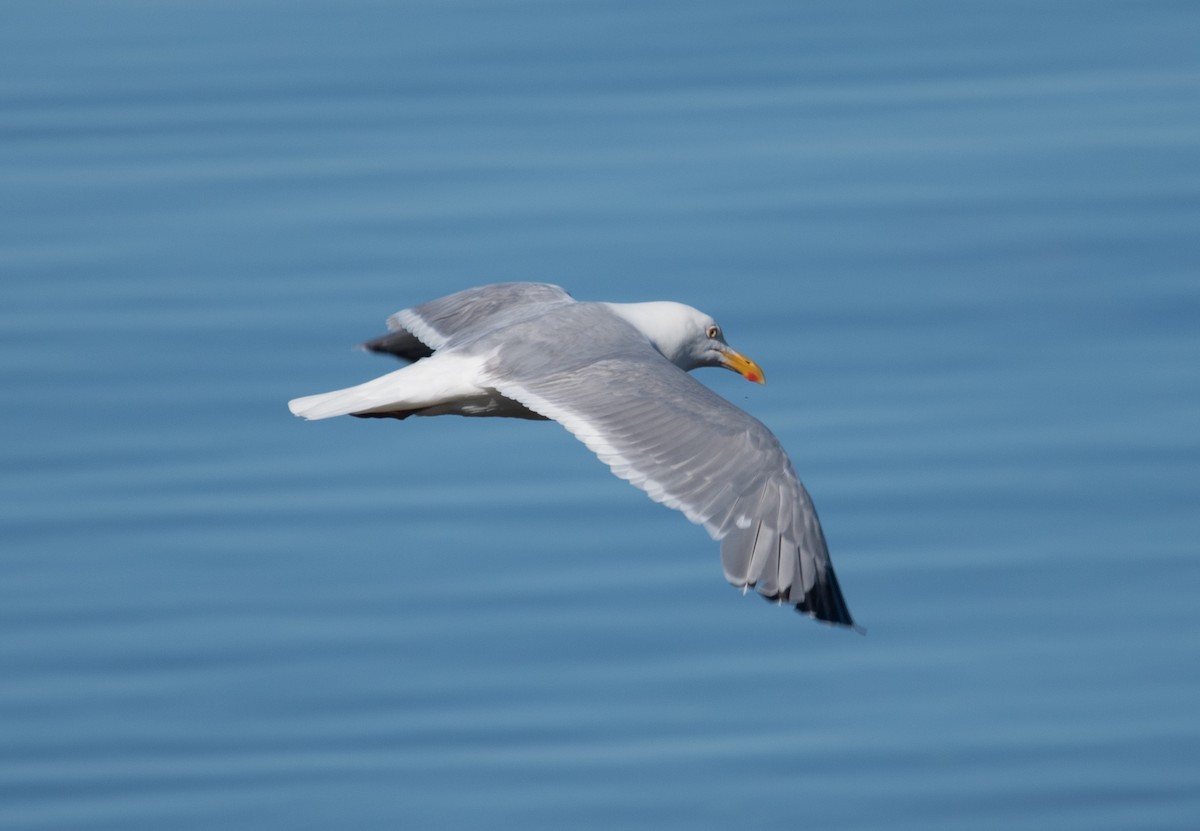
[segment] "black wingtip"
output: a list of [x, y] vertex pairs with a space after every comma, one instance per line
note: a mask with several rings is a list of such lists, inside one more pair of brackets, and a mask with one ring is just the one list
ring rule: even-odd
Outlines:
[[865, 630], [856, 625], [848, 608], [835, 573], [831, 565], [827, 565], [823, 574], [819, 574], [817, 582], [795, 606], [797, 612], [808, 615], [820, 621], [853, 629], [865, 634]]
[[849, 611], [836, 576], [831, 567], [827, 567], [814, 586], [798, 600], [792, 596], [788, 590], [771, 594], [759, 593], [766, 600], [777, 603], [791, 603], [795, 611], [820, 623], [847, 628], [865, 635], [867, 630], [855, 623]]
[[803, 604], [795, 604], [794, 609], [797, 613], [808, 617], [821, 624], [849, 629], [861, 635], [867, 635], [867, 629], [853, 621], [848, 615], [844, 618], [833, 619], [828, 617], [823, 617], [806, 608]]
[[404, 330], [397, 330], [360, 344], [358, 348], [367, 351], [378, 353], [390, 354], [404, 361], [413, 362], [431, 356], [434, 350], [410, 333]]

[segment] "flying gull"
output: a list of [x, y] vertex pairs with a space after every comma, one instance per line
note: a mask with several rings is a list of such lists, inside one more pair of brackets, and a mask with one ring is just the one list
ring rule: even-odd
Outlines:
[[824, 622], [854, 627], [829, 558], [826, 543], [814, 506], [780, 443], [764, 425], [692, 378], [687, 371], [704, 366], [725, 367], [758, 384], [765, 381], [758, 364], [729, 347], [714, 319], [678, 302], [619, 303], [577, 302], [556, 285], [506, 282], [469, 289], [392, 315], [387, 322], [389, 333], [362, 344], [366, 350], [394, 355], [410, 365], [357, 386], [291, 400], [288, 407], [297, 416], [315, 420], [341, 415], [396, 419], [447, 414], [556, 420], [588, 447], [619, 476], [706, 529], [721, 545], [722, 566], [727, 580]]

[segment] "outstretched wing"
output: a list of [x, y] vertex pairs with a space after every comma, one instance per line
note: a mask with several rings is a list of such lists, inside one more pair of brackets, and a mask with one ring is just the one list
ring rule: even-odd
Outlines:
[[540, 313], [552, 305], [574, 302], [562, 288], [548, 284], [519, 282], [494, 284], [468, 289], [391, 315], [387, 321], [388, 333], [363, 343], [360, 348], [374, 352], [391, 354], [407, 362], [413, 362], [429, 356], [455, 339], [478, 339], [496, 329]]
[[653, 499], [682, 512], [721, 542], [722, 561], [727, 579], [736, 586], [752, 587], [769, 599], [795, 604], [796, 610], [831, 623], [854, 625], [839, 587], [814, 506], [777, 439], [766, 427], [670, 363], [630, 326], [599, 304], [576, 304], [539, 319], [536, 324], [511, 328], [485, 370], [497, 390], [536, 412], [560, 422], [611, 467], [614, 473], [647, 492]]
[[452, 344], [456, 346], [485, 337], [493, 331], [542, 314], [551, 306], [576, 302], [563, 290], [554, 285], [535, 283], [500, 283], [469, 289], [393, 314], [387, 321], [391, 331], [407, 330], [435, 350]]

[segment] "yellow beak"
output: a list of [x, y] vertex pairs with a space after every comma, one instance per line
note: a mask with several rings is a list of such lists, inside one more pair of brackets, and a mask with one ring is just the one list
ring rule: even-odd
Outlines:
[[749, 381], [760, 384], [765, 384], [765, 377], [763, 371], [755, 361], [730, 348], [726, 348], [720, 359], [723, 366], [740, 374]]

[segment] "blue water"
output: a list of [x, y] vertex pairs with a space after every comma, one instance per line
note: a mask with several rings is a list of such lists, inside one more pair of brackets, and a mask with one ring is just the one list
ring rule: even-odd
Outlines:
[[[0, 827], [18, 829], [576, 828], [1196, 829], [1200, 812], [1200, 5], [1186, 2], [337, 2], [73, 3], [7, 2], [0, 20], [0, 544]], [[556, 424], [454, 419], [304, 423], [287, 414], [286, 399], [371, 378], [393, 364], [352, 350], [394, 310], [472, 285], [511, 278], [557, 281], [582, 300], [681, 299], [716, 315], [734, 345], [764, 365], [766, 388], [711, 370], [698, 376], [776, 431], [816, 499], [849, 604], [867, 636], [822, 627], [730, 589], [706, 534], [614, 477]]]

